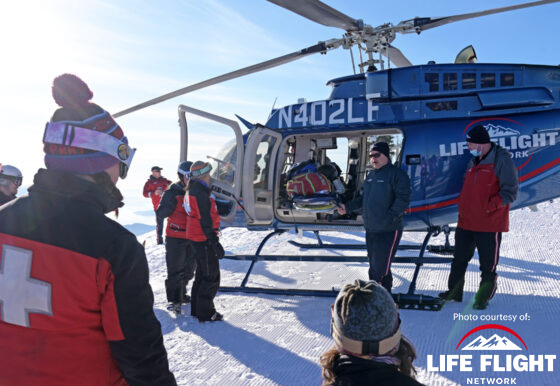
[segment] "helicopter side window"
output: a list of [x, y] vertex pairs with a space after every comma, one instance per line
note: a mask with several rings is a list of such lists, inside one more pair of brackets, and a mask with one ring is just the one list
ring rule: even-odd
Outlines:
[[439, 74], [437, 73], [426, 73], [425, 76], [425, 82], [427, 82], [429, 86], [429, 90], [430, 92], [434, 92], [439, 91]]
[[462, 76], [462, 89], [472, 89], [476, 88], [476, 73], [463, 73]]
[[501, 87], [514, 86], [514, 74], [512, 73], [501, 73], [500, 76], [500, 85]]
[[453, 90], [457, 90], [458, 88], [458, 77], [456, 73], [444, 73], [444, 81], [443, 86], [444, 90], [448, 91]]
[[486, 88], [495, 87], [496, 85], [496, 77], [494, 73], [482, 73], [481, 76], [481, 88]]
[[276, 139], [271, 136], [265, 135], [261, 141], [257, 149], [256, 154], [255, 172], [254, 174], [253, 185], [255, 189], [267, 189], [269, 185], [269, 173], [270, 161], [273, 149]]

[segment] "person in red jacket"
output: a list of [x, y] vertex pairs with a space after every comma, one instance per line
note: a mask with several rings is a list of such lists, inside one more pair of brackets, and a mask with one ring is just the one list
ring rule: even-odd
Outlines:
[[224, 251], [219, 241], [218, 235], [220, 223], [220, 219], [214, 196], [211, 192], [210, 181], [210, 172], [213, 168], [209, 163], [198, 161], [191, 166], [191, 176], [185, 196], [184, 206], [187, 213], [187, 229], [186, 234], [191, 243], [197, 266], [194, 283], [191, 292], [191, 315], [202, 321], [222, 321], [224, 316], [216, 311], [213, 300], [218, 290], [220, 282], [220, 274], [219, 259], [223, 258]]
[[132, 233], [105, 215], [123, 205], [122, 196], [115, 184], [119, 178], [125, 178], [134, 154], [121, 128], [105, 110], [89, 101], [93, 95], [86, 84], [75, 75], [65, 74], [55, 78], [52, 88], [53, 97], [60, 106], [46, 127], [43, 137], [46, 169], [39, 169], [27, 194], [0, 208], [0, 247], [1, 251], [0, 290], [0, 353], [0, 384], [5, 385], [176, 385], [174, 375], [170, 372], [160, 324], [154, 315], [153, 306], [154, 298], [149, 282], [149, 270], [144, 250]]
[[509, 152], [491, 141], [488, 132], [481, 124], [471, 129], [467, 134], [466, 140], [470, 151], [474, 158], [468, 164], [463, 187], [459, 197], [458, 207], [459, 211], [458, 225], [455, 234], [455, 251], [448, 283], [448, 290], [439, 294], [443, 298], [449, 300], [462, 301], [465, 274], [469, 262], [473, 256], [475, 248], [478, 250], [481, 274], [481, 280], [479, 289], [475, 296], [473, 308], [478, 309], [485, 309], [497, 289], [497, 267], [502, 236], [502, 232], [509, 232], [509, 212], [510, 204], [516, 199], [518, 190], [518, 177], [517, 170]]
[[190, 302], [190, 298], [187, 294], [186, 288], [189, 281], [193, 278], [196, 265], [191, 248], [191, 243], [187, 238], [186, 229], [187, 215], [183, 207], [186, 186], [189, 180], [191, 161], [184, 161], [179, 164], [177, 174], [178, 172], [179, 181], [171, 185], [164, 193], [156, 213], [159, 221], [163, 222], [163, 218], [168, 218], [166, 230], [166, 241], [165, 245], [166, 251], [167, 279], [165, 282], [167, 298], [169, 303], [168, 310], [181, 314], [181, 304]]
[[[146, 182], [143, 189], [143, 193], [144, 197], [151, 198], [154, 210], [156, 212], [159, 205], [164, 192], [172, 182], [167, 179], [161, 175], [162, 168], [155, 166], [151, 168], [151, 175]], [[163, 233], [163, 218], [159, 219], [156, 213], [156, 226], [157, 244], [163, 244], [162, 231]]]

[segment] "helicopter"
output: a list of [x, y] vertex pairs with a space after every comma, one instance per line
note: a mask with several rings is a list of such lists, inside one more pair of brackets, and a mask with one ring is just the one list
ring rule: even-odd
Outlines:
[[[448, 263], [453, 249], [449, 242], [450, 224], [457, 222], [457, 203], [469, 156], [464, 134], [475, 125], [484, 125], [494, 142], [509, 150], [518, 170], [520, 186], [517, 200], [511, 206], [512, 211], [560, 197], [560, 160], [558, 156], [560, 107], [560, 68], [555, 66], [516, 64], [478, 63], [474, 48], [469, 46], [459, 52], [454, 63], [413, 65], [399, 49], [392, 44], [399, 34], [418, 33], [457, 21], [558, 2], [554, 0], [537, 1], [483, 11], [437, 18], [417, 17], [394, 24], [388, 23], [375, 27], [353, 18], [317, 0], [268, 0], [273, 3], [323, 25], [340, 28], [345, 31], [341, 38], [327, 40], [301, 50], [197, 83], [139, 104], [114, 115], [118, 117], [193, 91], [271, 68], [318, 53], [324, 54], [336, 48], [349, 49], [353, 66], [360, 70], [354, 74], [333, 79], [327, 83], [332, 89], [327, 99], [309, 102], [303, 99], [294, 104], [272, 109], [265, 124], [253, 124], [238, 116], [245, 133], [237, 121], [184, 105], [178, 107], [181, 140], [180, 159], [185, 161], [193, 145], [209, 148], [207, 158], [213, 164], [212, 181], [214, 194], [222, 204], [221, 219], [226, 226], [242, 226], [252, 230], [272, 230], [261, 243], [254, 255], [227, 255], [228, 258], [253, 261], [240, 287], [220, 288], [224, 291], [233, 291], [332, 296], [336, 291], [287, 290], [247, 287], [247, 282], [255, 263], [262, 260], [315, 261], [365, 261], [365, 257], [260, 255], [261, 250], [270, 237], [291, 229], [314, 231], [318, 244], [303, 244], [291, 241], [297, 247], [311, 249], [365, 249], [351, 244], [324, 244], [318, 234], [322, 231], [361, 231], [363, 227], [361, 215], [340, 216], [335, 213], [336, 204], [358, 196], [368, 170], [368, 148], [379, 139], [390, 144], [392, 162], [404, 170], [410, 178], [412, 191], [410, 207], [404, 216], [404, 231], [426, 232], [423, 245], [399, 247], [419, 251], [416, 257], [396, 256], [393, 263], [414, 263], [416, 267], [407, 293], [394, 295], [402, 308], [441, 310], [442, 299], [415, 294], [416, 281], [422, 264]], [[297, 165], [311, 161], [319, 166], [332, 163], [337, 160], [343, 189], [309, 205], [296, 202], [285, 190], [289, 172]], [[209, 142], [205, 134], [217, 127], [230, 133], [221, 149]], [[445, 245], [429, 245], [430, 238], [442, 232], [446, 235]], [[352, 47], [359, 49], [359, 64], [355, 64]], [[427, 251], [441, 254], [435, 257], [423, 256]], [[192, 132], [202, 120], [201, 131]]]

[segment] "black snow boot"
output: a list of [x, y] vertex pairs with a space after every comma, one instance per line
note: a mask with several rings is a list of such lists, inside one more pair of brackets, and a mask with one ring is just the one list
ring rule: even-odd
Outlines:
[[176, 313], [176, 314], [180, 314], [182, 313], [182, 309], [181, 308], [182, 304], [177, 302], [172, 302], [168, 304], [167, 309], [168, 311], [172, 311]]

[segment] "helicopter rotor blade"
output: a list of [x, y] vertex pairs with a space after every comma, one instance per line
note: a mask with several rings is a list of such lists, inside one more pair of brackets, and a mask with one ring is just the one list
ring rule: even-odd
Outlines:
[[334, 27], [343, 29], [347, 31], [360, 31], [363, 27], [363, 21], [354, 19], [335, 9], [318, 0], [268, 0], [268, 1], [302, 16], [313, 21], [326, 26]]
[[388, 46], [381, 50], [381, 54], [388, 58], [394, 64], [398, 67], [403, 67], [412, 66], [412, 64], [400, 50], [392, 45], [388, 45]]
[[496, 8], [478, 12], [469, 13], [437, 18], [423, 17], [417, 17], [413, 19], [402, 22], [398, 25], [406, 25], [406, 27], [397, 32], [406, 33], [411, 33], [415, 32], [419, 33], [422, 31], [454, 22], [483, 16], [520, 9], [543, 5], [558, 2], [559, 0], [541, 0], [539, 1], [529, 2], [506, 7]]
[[333, 39], [325, 42], [320, 42], [317, 44], [292, 53], [236, 70], [174, 91], [144, 102], [116, 113], [112, 116], [116, 118], [142, 109], [185, 94], [213, 85], [254, 73], [268, 69], [297, 60], [309, 55], [317, 53], [325, 53], [330, 49], [336, 48], [342, 44], [342, 39]]

